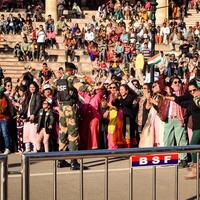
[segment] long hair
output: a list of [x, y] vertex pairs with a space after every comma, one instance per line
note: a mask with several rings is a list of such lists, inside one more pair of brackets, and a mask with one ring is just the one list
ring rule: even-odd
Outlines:
[[[36, 89], [34, 93], [35, 93], [39, 92], [39, 88], [38, 84], [34, 81], [30, 83], [29, 86], [30, 88], [30, 85], [34, 85], [34, 86]], [[29, 92], [30, 94], [30, 91]]]

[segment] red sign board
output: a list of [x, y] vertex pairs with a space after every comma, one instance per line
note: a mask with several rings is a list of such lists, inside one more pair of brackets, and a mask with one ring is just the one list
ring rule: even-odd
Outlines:
[[178, 164], [178, 162], [179, 154], [154, 154], [150, 155], [142, 155], [132, 156], [131, 159], [132, 163], [132, 167], [150, 166], [167, 165], [174, 165]]

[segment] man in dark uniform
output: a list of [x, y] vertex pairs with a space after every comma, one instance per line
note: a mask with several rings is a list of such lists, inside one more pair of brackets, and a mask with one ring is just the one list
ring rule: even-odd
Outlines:
[[[57, 88], [57, 95], [59, 103], [59, 127], [60, 131], [59, 146], [59, 150], [62, 151], [74, 151], [78, 150], [79, 133], [78, 132], [77, 106], [78, 100], [78, 94], [77, 89], [81, 86], [76, 77], [74, 74], [75, 70], [77, 70], [76, 66], [72, 63], [65, 62], [65, 74], [62, 78], [57, 80], [56, 84]], [[71, 161], [71, 169], [74, 170], [79, 170], [80, 166], [78, 162], [75, 159]], [[70, 165], [65, 160], [62, 160], [58, 161], [58, 167], [64, 167]]]

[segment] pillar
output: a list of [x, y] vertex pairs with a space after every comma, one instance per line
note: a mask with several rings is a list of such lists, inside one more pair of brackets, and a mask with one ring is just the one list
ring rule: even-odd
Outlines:
[[55, 21], [56, 23], [57, 19], [57, 0], [45, 0], [45, 16], [47, 17], [49, 15], [53, 16], [52, 17]]
[[156, 16], [156, 24], [159, 25], [163, 24], [163, 23], [166, 18], [168, 19], [168, 8], [169, 10], [168, 5], [168, 0], [157, 0], [158, 6], [157, 5]]

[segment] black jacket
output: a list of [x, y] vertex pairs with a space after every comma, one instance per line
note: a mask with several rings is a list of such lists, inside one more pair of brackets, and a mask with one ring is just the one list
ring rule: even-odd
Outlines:
[[124, 116], [128, 116], [132, 118], [135, 118], [136, 117], [137, 109], [138, 106], [134, 104], [134, 100], [137, 100], [137, 98], [136, 94], [133, 94], [129, 92], [125, 99], [121, 98], [119, 101], [120, 103], [120, 107], [123, 111]]
[[[52, 129], [54, 122], [54, 116], [52, 110], [48, 110], [45, 115], [44, 127], [47, 134], [51, 134], [52, 133]], [[41, 109], [38, 114], [38, 121], [37, 132], [38, 134], [43, 127], [41, 127], [42, 125], [42, 121], [43, 111], [44, 113], [43, 109]]]
[[42, 97], [40, 93], [34, 93], [32, 97], [32, 101], [31, 98], [31, 94], [29, 95], [25, 101], [22, 111], [21, 112], [21, 116], [22, 114], [24, 118], [27, 119], [27, 115], [28, 111], [29, 103], [31, 100], [30, 107], [30, 115], [34, 115], [35, 116], [35, 120], [37, 116], [40, 109], [41, 109], [42, 105]]

